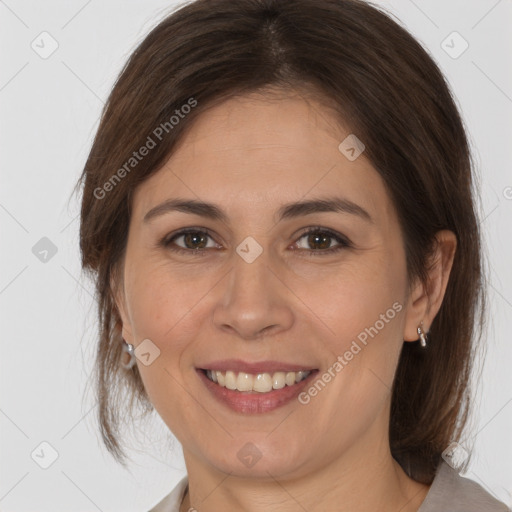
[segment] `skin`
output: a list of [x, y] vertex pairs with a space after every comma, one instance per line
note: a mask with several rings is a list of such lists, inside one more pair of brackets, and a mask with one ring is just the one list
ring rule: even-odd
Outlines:
[[[408, 282], [403, 240], [395, 209], [380, 176], [363, 154], [351, 162], [337, 148], [348, 133], [325, 106], [289, 92], [278, 97], [255, 93], [230, 99], [200, 115], [165, 166], [136, 189], [121, 282], [112, 284], [123, 323], [123, 338], [136, 346], [148, 337], [162, 352], [149, 367], [136, 361], [149, 397], [162, 418], [182, 445], [190, 486], [180, 511], [193, 507], [201, 512], [224, 510], [267, 511], [417, 511], [430, 488], [409, 478], [391, 456], [388, 438], [391, 387], [403, 341], [416, 341], [420, 321], [427, 331], [441, 305], [456, 247], [456, 237], [449, 231], [438, 232], [439, 247], [433, 258], [428, 285]], [[397, 301], [403, 308], [306, 406], [295, 400], [271, 412], [255, 415], [237, 413], [213, 399], [195, 372], [200, 363], [232, 357], [253, 361], [272, 359], [312, 366], [325, 373], [365, 328], [371, 326]], [[275, 222], [276, 210], [285, 203], [334, 195], [342, 196], [360, 205], [371, 215], [373, 223], [350, 213], [322, 212]], [[229, 216], [226, 223], [183, 212], [169, 212], [144, 223], [144, 214], [165, 200], [175, 197], [213, 202]], [[330, 254], [320, 254], [324, 246], [301, 235], [306, 228], [317, 224], [349, 239], [352, 245]], [[163, 238], [187, 227], [211, 230], [212, 238], [188, 241], [181, 235], [173, 243], [189, 252], [180, 254], [158, 243]], [[235, 252], [238, 245], [250, 235], [264, 250], [250, 265]], [[251, 468], [243, 466], [236, 454], [248, 441], [256, 445], [263, 457]], [[327, 238], [327, 248], [340, 245], [334, 238]], [[192, 247], [206, 247], [200, 256]]]

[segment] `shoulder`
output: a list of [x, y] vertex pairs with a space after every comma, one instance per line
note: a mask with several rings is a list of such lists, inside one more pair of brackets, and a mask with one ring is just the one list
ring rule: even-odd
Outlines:
[[171, 492], [171, 493], [166, 496], [152, 508], [148, 512], [178, 512], [182, 501], [185, 494], [186, 489], [188, 485], [188, 476], [184, 476], [178, 483]]
[[463, 477], [454, 469], [443, 460], [437, 470], [436, 476], [426, 497], [418, 512], [510, 512], [510, 510], [506, 505], [495, 498], [476, 482], [468, 478]]

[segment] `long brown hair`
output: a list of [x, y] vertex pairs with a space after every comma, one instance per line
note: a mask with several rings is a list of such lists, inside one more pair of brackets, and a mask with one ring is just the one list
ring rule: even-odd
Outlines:
[[[479, 226], [477, 219], [471, 157], [463, 123], [447, 83], [431, 57], [411, 35], [379, 7], [357, 0], [198, 0], [176, 10], [154, 28], [133, 53], [118, 78], [103, 112], [97, 134], [78, 185], [83, 186], [80, 232], [82, 267], [95, 279], [99, 312], [99, 340], [94, 378], [99, 406], [98, 415], [102, 438], [108, 450], [123, 465], [126, 457], [120, 438], [120, 423], [127, 414], [125, 401], [143, 406], [144, 414], [153, 410], [136, 367], [128, 371], [121, 368], [121, 324], [112, 293], [111, 278], [120, 276], [129, 225], [132, 193], [138, 185], [162, 167], [187, 129], [204, 110], [232, 96], [269, 88], [309, 91], [336, 109], [340, 119], [366, 144], [365, 154], [383, 179], [397, 211], [405, 243], [409, 281], [419, 277], [426, 284], [428, 258], [437, 230], [448, 229], [456, 233], [458, 245], [443, 304], [431, 327], [428, 349], [420, 351], [414, 343], [404, 343], [394, 382], [389, 435], [392, 454], [412, 478], [430, 484], [448, 442], [459, 440], [468, 417], [470, 391], [469, 382], [477, 339], [481, 336], [485, 307]], [[148, 144], [149, 137], [155, 144], [144, 157], [132, 162], [133, 152]]]

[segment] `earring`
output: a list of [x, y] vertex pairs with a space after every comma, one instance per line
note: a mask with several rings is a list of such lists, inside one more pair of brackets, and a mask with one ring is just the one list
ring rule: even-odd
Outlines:
[[420, 345], [424, 348], [426, 347], [427, 343], [427, 333], [424, 332], [423, 327], [423, 321], [421, 321], [420, 324], [417, 329], [417, 332], [419, 336]]
[[[131, 369], [136, 363], [135, 350], [134, 346], [132, 344], [128, 344], [123, 338], [123, 352], [121, 360], [121, 366], [127, 370]], [[126, 358], [126, 354], [128, 354], [128, 361], [125, 362]]]

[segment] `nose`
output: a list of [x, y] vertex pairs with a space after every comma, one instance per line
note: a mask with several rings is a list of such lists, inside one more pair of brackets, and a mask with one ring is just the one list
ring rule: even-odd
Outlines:
[[221, 282], [220, 295], [213, 314], [213, 322], [216, 327], [231, 334], [235, 333], [241, 338], [248, 340], [256, 339], [264, 335], [270, 336], [289, 329], [295, 320], [291, 306], [293, 294], [281, 280], [277, 277], [277, 273], [270, 267], [266, 250], [257, 259], [250, 263], [246, 261], [237, 254], [234, 255], [233, 268]]

